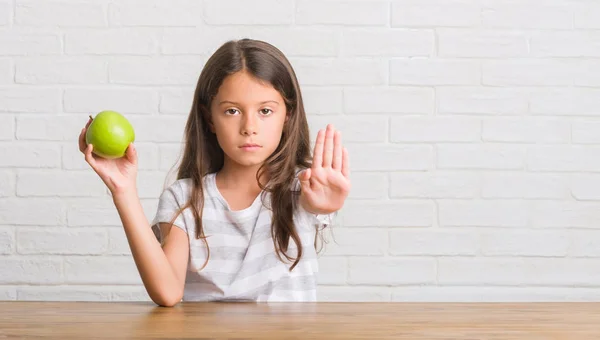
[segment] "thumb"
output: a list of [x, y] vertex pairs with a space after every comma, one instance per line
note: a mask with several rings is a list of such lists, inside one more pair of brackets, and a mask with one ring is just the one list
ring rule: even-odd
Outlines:
[[133, 143], [130, 143], [126, 151], [126, 154], [125, 154], [128, 161], [135, 165], [137, 165], [137, 151]]
[[304, 191], [308, 189], [310, 189], [310, 184], [311, 170], [310, 168], [301, 172], [299, 176], [298, 176], [301, 186], [302, 190]]

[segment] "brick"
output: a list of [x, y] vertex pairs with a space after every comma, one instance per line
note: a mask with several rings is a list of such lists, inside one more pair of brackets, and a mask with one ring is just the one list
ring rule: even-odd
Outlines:
[[383, 172], [379, 173], [362, 172], [351, 172], [350, 177], [352, 185], [348, 198], [351, 199], [380, 199], [388, 197], [388, 178], [387, 174]]
[[[159, 100], [157, 92], [153, 90], [141, 89], [127, 89], [123, 88], [115, 89], [91, 88], [66, 88], [63, 99], [65, 112], [85, 113], [94, 115], [99, 112], [105, 110], [114, 110], [120, 112], [128, 117], [131, 114], [152, 114], [158, 112]], [[83, 125], [87, 122], [87, 115], [85, 115]]]
[[17, 291], [16, 286], [0, 286], [0, 300], [5, 301], [13, 301], [17, 300]]
[[250, 33], [254, 39], [266, 41], [280, 49], [286, 56], [293, 57], [336, 57], [341, 49], [341, 45], [339, 37], [340, 33], [333, 29], [323, 28], [297, 27], [264, 27], [256, 26], [250, 28]]
[[457, 259], [443, 258], [438, 260], [438, 282], [442, 284], [460, 284], [483, 285], [491, 284], [500, 285], [534, 285], [557, 286], [561, 285], [594, 286], [600, 284], [600, 273], [598, 269], [598, 260], [554, 258], [473, 258], [465, 258]]
[[401, 85], [479, 85], [481, 82], [481, 67], [479, 61], [456, 60], [446, 59], [394, 59], [390, 61], [390, 84]]
[[15, 231], [11, 228], [4, 227], [0, 229], [0, 254], [5, 255], [14, 253], [16, 246]]
[[312, 87], [306, 86], [308, 87], [303, 87], [302, 92], [304, 108], [307, 115], [322, 115], [326, 114], [331, 115], [336, 114], [340, 114], [344, 111], [343, 106], [343, 92], [341, 88]]
[[5, 56], [31, 56], [35, 55], [39, 56], [46, 55], [60, 55], [62, 50], [59, 34], [41, 33], [30, 32], [22, 29], [13, 29], [9, 31], [0, 32], [0, 46], [2, 46], [2, 54]]
[[572, 84], [574, 76], [576, 64], [572, 62], [568, 62], [557, 60], [543, 60], [532, 59], [528, 60], [513, 60], [483, 61], [482, 66], [482, 84], [496, 86], [568, 86]]
[[0, 26], [5, 26], [11, 24], [12, 15], [13, 11], [13, 4], [15, 3], [9, 0], [4, 0], [0, 2]]
[[480, 140], [481, 136], [481, 122], [478, 118], [460, 117], [391, 117], [390, 133], [390, 142], [476, 142]]
[[[375, 87], [361, 88], [344, 88], [344, 112], [350, 114], [358, 113], [363, 114], [367, 113], [380, 114], [433, 114], [435, 102], [433, 90], [428, 88], [411, 88], [391, 87], [373, 88]], [[397, 104], [402, 102], [402, 106]]]
[[[14, 79], [13, 70], [13, 66], [11, 60], [7, 59], [0, 59], [0, 84], [4, 85], [12, 83]], [[0, 2], [0, 13], [1, 11], [1, 4]]]
[[60, 99], [60, 89], [21, 88], [9, 87], [7, 88], [0, 88], [0, 101], [3, 105], [0, 109], [0, 113], [4, 112], [15, 113], [54, 113], [59, 111]]
[[[389, 4], [384, 1], [354, 1], [332, 0], [323, 1], [309, 0], [297, 0], [295, 23], [299, 25], [342, 25], [365, 26], [385, 26], [389, 21]], [[344, 15], [331, 15], [336, 13], [344, 13]]]
[[469, 1], [459, 0], [448, 1], [446, 0], [435, 0], [419, 1], [415, 0], [407, 1], [399, 1], [397, 0], [392, 2], [392, 6], [391, 23], [392, 27], [473, 27], [480, 26], [481, 18], [481, 7], [477, 1], [467, 0]]
[[510, 88], [470, 87], [441, 87], [436, 89], [438, 104], [438, 112], [441, 114], [467, 114], [490, 115], [521, 115], [527, 113], [529, 105], [528, 96], [524, 91]]
[[[116, 58], [109, 63], [109, 81], [114, 84], [137, 85], [195, 85], [204, 63], [199, 57], [177, 56], [143, 57], [133, 57], [122, 57]], [[152, 69], [152, 72], [147, 71]]]
[[556, 115], [562, 115], [569, 116], [573, 115], [586, 116], [600, 116], [600, 111], [598, 107], [600, 104], [600, 89], [584, 88], [543, 89], [538, 88], [530, 93], [530, 110], [533, 114]]
[[92, 226], [96, 227], [109, 226], [123, 226], [118, 213], [112, 201], [108, 196], [103, 198], [71, 198], [66, 200], [67, 208], [66, 217], [67, 215], [67, 225], [71, 227], [87, 227]]
[[443, 57], [489, 58], [500, 58], [523, 57], [529, 55], [528, 37], [525, 32], [481, 29], [443, 28], [437, 30], [438, 44], [438, 56]]
[[432, 168], [433, 164], [433, 148], [429, 145], [409, 145], [365, 144], [346, 144], [351, 161], [352, 171], [387, 171], [410, 170], [427, 170]]
[[392, 295], [392, 301], [399, 302], [456, 302], [460, 303], [471, 302], [537, 302], [578, 301], [582, 302], [599, 299], [600, 291], [596, 288], [568, 287], [542, 287], [538, 286], [532, 287], [490, 286], [486, 287], [466, 286], [415, 286], [413, 287], [400, 287], [394, 288]]
[[44, 168], [56, 168], [60, 166], [60, 150], [59, 146], [46, 143], [44, 145], [39, 142], [0, 142], [0, 155], [4, 155], [0, 159], [0, 167]]
[[84, 286], [62, 285], [60, 286], [22, 286], [17, 289], [18, 300], [23, 301], [95, 301], [109, 301], [111, 296], [111, 291], [106, 286]]
[[159, 111], [162, 114], [177, 114], [189, 116], [192, 108], [194, 95], [194, 88], [175, 88], [173, 89], [165, 89], [160, 92]]
[[546, 32], [540, 31], [532, 34], [530, 40], [530, 55], [533, 57], [600, 57], [600, 32], [592, 30], [582, 30], [570, 31]]
[[206, 0], [204, 3], [204, 18], [206, 22], [211, 25], [287, 25], [294, 23], [294, 1], [290, 0], [256, 0], [251, 3], [241, 0]]
[[364, 287], [358, 286], [319, 286], [317, 292], [317, 297], [318, 301], [329, 302], [389, 302], [391, 298], [391, 291], [389, 287], [365, 286]]
[[380, 60], [368, 59], [342, 59], [300, 58], [290, 58], [299, 82], [303, 86], [309, 86], [316, 85], [320, 86], [343, 85], [362, 85], [364, 86], [385, 85], [387, 77], [387, 71], [384, 62]]
[[327, 255], [336, 256], [348, 256], [361, 255], [365, 256], [376, 255], [386, 255], [388, 248], [388, 231], [374, 228], [354, 229], [344, 228], [340, 228], [335, 230], [329, 230], [325, 237], [327, 242], [324, 246], [323, 250]]
[[319, 274], [317, 280], [319, 285], [324, 284], [346, 284], [346, 280], [348, 273], [348, 262], [347, 258], [343, 257], [334, 257], [324, 256], [318, 258], [319, 270]]
[[89, 3], [66, 1], [45, 1], [43, 4], [33, 0], [20, 0], [16, 2], [15, 13], [15, 23], [19, 25], [46, 26], [71, 27], [103, 27], [107, 25], [106, 19], [105, 6], [100, 3]]
[[343, 31], [341, 42], [341, 54], [344, 56], [363, 57], [367, 56], [394, 57], [428, 57], [433, 56], [434, 52], [435, 40], [433, 32], [429, 30], [410, 30], [388, 29], [366, 30], [348, 29]]
[[578, 60], [575, 66], [573, 73], [574, 81], [574, 85], [581, 86], [600, 87], [600, 79], [596, 75], [600, 73], [600, 61], [596, 60]]
[[568, 180], [563, 176], [555, 174], [533, 173], [513, 172], [515, 173], [505, 172], [501, 173], [497, 172], [491, 172], [483, 175], [481, 194], [482, 198], [514, 198], [537, 199], [568, 199], [570, 195]]
[[433, 201], [427, 200], [393, 200], [391, 201], [349, 200], [344, 204], [343, 213], [341, 216], [341, 224], [347, 227], [427, 227], [432, 226], [435, 215], [435, 206]]
[[82, 29], [65, 32], [65, 54], [70, 55], [147, 55], [156, 53], [158, 50], [158, 41], [159, 35], [158, 31], [152, 29], [130, 28], [109, 28], [100, 30], [88, 30]]
[[576, 3], [573, 9], [574, 15], [574, 29], [600, 29], [600, 23], [597, 19], [600, 14], [600, 5], [596, 3], [592, 2], [580, 2]]
[[154, 142], [158, 143], [165, 142], [183, 142], [185, 124], [187, 120], [187, 116], [178, 116], [154, 116], [150, 117], [136, 116], [130, 116], [129, 120], [134, 127], [136, 127], [136, 142]]
[[558, 171], [563, 172], [586, 171], [600, 171], [600, 147], [596, 146], [578, 145], [539, 145], [529, 147], [527, 154], [527, 169], [531, 171]]
[[4, 257], [0, 264], [0, 272], [4, 273], [0, 278], [0, 284], [17, 284], [21, 285], [28, 284], [53, 284], [62, 283], [64, 280], [62, 273], [62, 259], [51, 257], [29, 257], [19, 258], [11, 256], [12, 257]]
[[598, 191], [600, 188], [600, 174], [579, 173], [572, 176], [570, 182], [570, 191], [573, 197], [577, 200], [600, 200], [600, 191]]
[[483, 256], [516, 256], [525, 257], [529, 256], [542, 257], [563, 257], [567, 255], [569, 244], [569, 233], [562, 231], [550, 231], [514, 230], [509, 231], [486, 231], [481, 234], [481, 249]]
[[[160, 53], [166, 55], [193, 55], [210, 56], [224, 43], [230, 40], [239, 39], [247, 37], [254, 26], [236, 26], [186, 27], [165, 27], [161, 28], [160, 41]], [[284, 29], [282, 26], [277, 28]]]
[[[52, 198], [2, 198], [0, 201], [0, 225], [19, 225], [42, 226], [56, 226], [65, 224], [66, 210], [65, 203], [60, 200]], [[34, 213], [23, 213], [28, 211], [33, 211]]]
[[180, 162], [183, 156], [183, 144], [174, 144], [170, 143], [168, 144], [159, 144], [159, 170], [169, 170], [175, 165]]
[[325, 130], [328, 123], [333, 125], [342, 135], [342, 143], [351, 142], [384, 142], [387, 140], [388, 124], [388, 117], [356, 116], [347, 117], [340, 115], [326, 116], [320, 115], [318, 116], [309, 116], [308, 121], [310, 133], [310, 138], [311, 142], [316, 141], [316, 137], [319, 129]]
[[21, 140], [50, 141], [71, 141], [76, 143], [79, 133], [87, 121], [83, 116], [69, 115], [48, 115], [34, 114], [32, 115], [21, 115], [16, 117], [16, 139]]
[[438, 200], [438, 210], [440, 226], [449, 227], [524, 227], [528, 224], [529, 213], [528, 208], [523, 201], [515, 200], [451, 200]]
[[140, 184], [138, 186], [138, 196], [141, 198], [158, 198], [162, 192], [162, 188], [166, 179], [166, 171], [140, 171], [138, 174], [138, 180]]
[[[435, 282], [436, 276], [435, 260], [432, 258], [392, 258], [370, 257], [353, 257], [349, 259], [349, 269], [348, 284], [385, 285], [427, 284]], [[402, 268], [402, 270], [397, 269]]]
[[[89, 164], [84, 159], [84, 154], [79, 151], [78, 146], [75, 141], [73, 143], [63, 146], [62, 151], [62, 168], [66, 170], [84, 170], [93, 171]], [[159, 147], [158, 145], [149, 143], [140, 143], [134, 142], [138, 155], [138, 170], [158, 170], [159, 152], [158, 154]]]
[[530, 211], [532, 227], [551, 228], [597, 228], [600, 215], [600, 204], [596, 202], [560, 201], [536, 201], [531, 203]]
[[150, 302], [152, 301], [149, 296], [143, 285], [131, 286], [124, 286], [118, 285], [120, 286], [115, 286], [111, 290], [111, 301], [143, 301]]
[[108, 246], [107, 253], [111, 255], [132, 255], [131, 250], [124, 230], [122, 226], [114, 228], [107, 228], [108, 238]]
[[507, 142], [530, 143], [569, 143], [571, 136], [570, 126], [569, 122], [561, 119], [536, 117], [529, 117], [517, 118], [507, 117], [495, 118], [487, 118], [483, 120], [483, 126], [482, 139], [487, 142]]
[[16, 176], [14, 172], [9, 170], [0, 170], [0, 197], [14, 196], [15, 194]]
[[570, 242], [569, 255], [577, 257], [600, 257], [600, 231], [594, 230], [569, 230]]
[[476, 255], [479, 248], [479, 238], [477, 234], [471, 231], [447, 230], [427, 228], [428, 229], [410, 229], [392, 230], [390, 233], [390, 254], [406, 256], [412, 255], [417, 256], [425, 255], [434, 256], [469, 256]]
[[479, 195], [481, 183], [481, 174], [470, 172], [434, 171], [436, 172], [404, 172], [392, 173], [390, 176], [390, 198], [473, 198]]
[[481, 14], [482, 26], [487, 28], [510, 29], [571, 29], [573, 25], [572, 12], [572, 5], [564, 3], [541, 3], [531, 0], [529, 1], [487, 1], [483, 6]]
[[514, 169], [524, 169], [526, 153], [525, 147], [519, 145], [497, 144], [471, 144], [461, 143], [459, 144], [445, 144], [437, 145], [437, 168], [442, 169], [501, 169], [505, 170]]
[[108, 241], [106, 231], [99, 229], [95, 230], [71, 229], [56, 229], [50, 230], [46, 229], [42, 230], [28, 229], [20, 228], [17, 233], [17, 252], [20, 254], [54, 254], [63, 255], [67, 254], [96, 255], [100, 255], [106, 252]]
[[122, 0], [108, 5], [108, 19], [111, 26], [196, 26], [202, 22], [203, 15], [202, 2], [191, 0], [155, 0], [150, 2], [143, 0]]
[[14, 124], [15, 118], [11, 115], [0, 115], [0, 141], [14, 140], [15, 136], [15, 122]]
[[70, 197], [103, 196], [106, 194], [106, 188], [100, 177], [93, 172], [58, 171], [50, 170], [39, 171], [31, 170], [21, 171], [17, 174], [17, 181], [16, 188], [17, 196], [26, 197], [44, 196], [57, 197]]
[[70, 284], [138, 284], [142, 283], [140, 276], [132, 257], [114, 256], [99, 257], [97, 256], [73, 256], [64, 258], [64, 269], [66, 282]]

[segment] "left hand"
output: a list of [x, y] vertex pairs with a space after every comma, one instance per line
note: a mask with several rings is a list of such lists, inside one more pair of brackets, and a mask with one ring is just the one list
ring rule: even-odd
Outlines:
[[341, 132], [335, 130], [331, 124], [327, 124], [326, 131], [320, 130], [317, 135], [314, 151], [312, 167], [304, 171], [298, 176], [301, 184], [301, 191], [300, 202], [307, 211], [317, 214], [328, 214], [339, 210], [343, 206], [344, 202], [348, 195], [351, 187], [349, 176], [349, 158], [347, 149], [342, 147], [341, 136]]

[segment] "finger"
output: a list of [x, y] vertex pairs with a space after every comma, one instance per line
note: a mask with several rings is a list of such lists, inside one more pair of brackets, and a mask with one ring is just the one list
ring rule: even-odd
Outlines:
[[324, 138], [324, 132], [320, 129], [317, 135], [316, 141], [314, 149], [313, 162], [313, 168], [316, 167], [321, 167], [322, 165], [323, 156]]
[[333, 155], [332, 168], [336, 170], [341, 170], [342, 166], [342, 162], [343, 152], [341, 137], [341, 131], [336, 131], [334, 135], [334, 144]]
[[348, 151], [344, 146], [342, 154], [342, 173], [345, 178], [349, 179], [350, 171], [349, 155]]
[[93, 119], [91, 115], [90, 115], [85, 127], [85, 129], [87, 129], [91, 123]]
[[86, 146], [85, 137], [86, 130], [87, 129], [83, 128], [80, 133], [78, 141], [79, 145], [79, 150], [83, 153], [85, 153]]
[[324, 144], [323, 159], [323, 167], [332, 167], [333, 150], [334, 142], [333, 144], [334, 130], [332, 126], [333, 125], [328, 124], [326, 132]]
[[97, 171], [97, 167], [96, 160], [93, 156], [92, 152], [93, 150], [93, 146], [92, 144], [88, 144], [87, 148], [85, 150], [85, 159], [88, 164], [96, 171]]

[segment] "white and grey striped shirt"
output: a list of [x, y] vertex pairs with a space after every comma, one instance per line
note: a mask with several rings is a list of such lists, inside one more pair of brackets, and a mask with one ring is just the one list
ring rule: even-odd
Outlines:
[[[196, 238], [195, 224], [191, 210], [187, 209], [175, 220], [174, 225], [184, 230], [188, 235], [190, 250], [190, 257], [186, 276], [183, 301], [316, 301], [316, 295], [318, 266], [317, 255], [314, 245], [316, 225], [330, 224], [336, 213], [324, 216], [316, 216], [307, 212], [298, 204], [298, 209], [294, 213], [294, 221], [302, 242], [303, 256], [292, 272], [288, 271], [291, 264], [282, 262], [277, 255], [271, 234], [270, 194], [265, 192], [264, 206], [261, 194], [247, 209], [232, 211], [216, 186], [215, 173], [204, 176], [204, 205], [202, 218], [204, 231], [210, 252], [209, 263], [202, 269], [207, 257], [207, 250], [204, 241]], [[156, 215], [152, 222], [153, 229], [157, 234], [158, 222], [170, 222], [176, 211], [188, 201], [191, 193], [191, 179], [181, 179], [172, 184], [161, 194]], [[295, 243], [290, 239], [288, 253], [294, 257], [296, 249]], [[293, 187], [300, 188], [297, 177]]]

